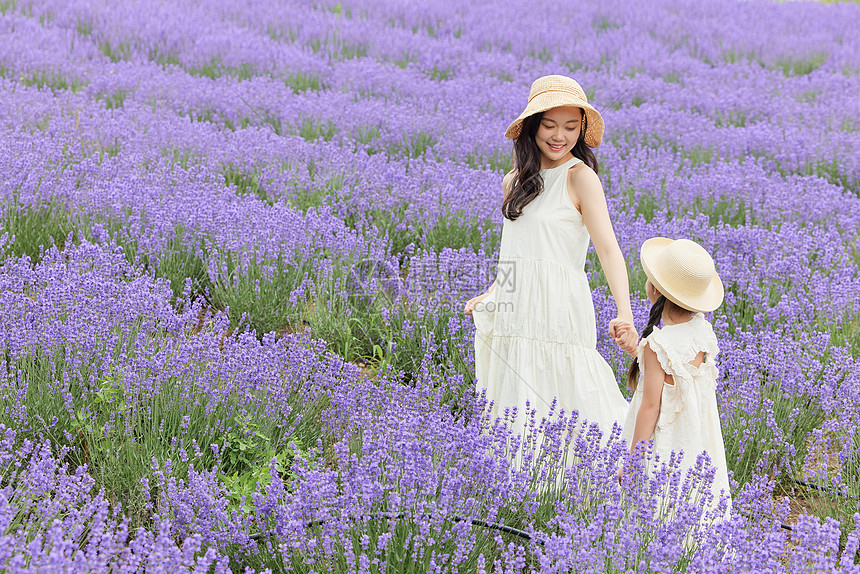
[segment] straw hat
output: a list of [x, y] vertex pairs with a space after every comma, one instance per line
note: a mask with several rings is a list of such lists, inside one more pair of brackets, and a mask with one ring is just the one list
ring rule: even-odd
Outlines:
[[527, 106], [517, 119], [507, 129], [505, 133], [506, 138], [517, 140], [521, 132], [523, 120], [530, 116], [556, 107], [573, 106], [581, 108], [585, 111], [586, 119], [586, 132], [584, 136], [585, 143], [588, 147], [597, 148], [601, 142], [604, 130], [604, 122], [598, 111], [587, 102], [587, 97], [584, 91], [577, 82], [567, 77], [559, 75], [549, 75], [537, 79], [532, 84]]
[[704, 248], [692, 241], [685, 239], [674, 240], [656, 236], [644, 242], [640, 252], [640, 259], [643, 269], [653, 285], [669, 300], [688, 310], [698, 312], [710, 312], [717, 308], [723, 300], [724, 292], [722, 281], [716, 272], [713, 260]]

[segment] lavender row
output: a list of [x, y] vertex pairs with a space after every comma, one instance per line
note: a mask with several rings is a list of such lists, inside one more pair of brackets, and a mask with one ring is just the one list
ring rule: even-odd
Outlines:
[[[415, 154], [415, 141], [430, 139], [434, 153], [457, 159], [491, 146], [490, 153], [478, 152], [482, 158], [500, 158], [506, 155], [500, 135], [507, 120], [517, 113], [520, 89], [474, 69], [441, 83], [409, 67], [401, 72], [393, 55], [371, 51], [368, 57], [335, 64], [313, 54], [289, 56], [291, 61], [311, 60], [319, 72], [311, 75], [304, 65], [293, 71], [272, 70], [272, 64], [284, 56], [284, 47], [303, 46], [301, 35], [276, 43], [263, 30], [247, 31], [262, 44], [239, 50], [235, 15], [198, 14], [191, 10], [185, 22], [195, 21], [196, 31], [190, 34], [183, 26], [161, 29], [158, 42], [136, 37], [141, 27], [129, 31], [128, 45], [141, 45], [142, 53], [128, 59], [148, 63], [174, 37], [177, 44], [168, 51], [184, 56], [182, 45], [198, 38], [192, 58], [200, 58], [211, 42], [213, 53], [201, 57], [214, 65], [208, 72], [193, 62], [175, 61], [183, 70], [168, 82], [152, 83], [151, 73], [160, 67], [151, 63], [149, 73], [129, 75], [128, 65], [118, 66], [125, 74], [106, 77], [89, 62], [93, 54], [81, 54], [85, 68], [71, 83], [90, 84], [90, 73], [103, 77], [96, 85], [109, 88], [102, 97], [112, 98], [118, 93], [151, 102], [155, 93], [199, 116], [213, 114], [232, 123], [258, 119], [240, 100], [244, 98], [265, 116], [298, 131], [302, 123], [313, 120], [326, 129], [358, 139], [380, 137], [375, 144], [385, 149], [400, 145]], [[835, 54], [826, 53], [826, 65], [805, 74], [782, 79], [782, 73], [734, 63], [708, 63], [671, 51], [664, 59], [654, 55], [668, 48], [651, 38], [658, 33], [622, 22], [612, 27], [612, 34], [634, 33], [632, 38], [649, 43], [648, 61], [625, 62], [623, 53], [610, 60], [618, 67], [582, 71], [584, 82], [595, 87], [598, 104], [627, 104], [618, 112], [606, 111], [618, 132], [671, 144], [691, 152], [735, 158], [753, 155], [786, 171], [823, 174], [855, 186], [857, 169], [853, 159], [858, 137], [853, 120], [856, 102], [844, 96], [856, 89], [850, 75], [844, 76]], [[461, 42], [444, 42], [413, 33], [397, 35], [395, 28], [371, 20], [342, 18], [325, 10], [313, 10], [327, 38], [348, 35], [352, 25], [356, 36], [386, 38], [381, 47], [402, 46], [405, 53], [429, 51], [437, 55], [446, 45], [461, 46]], [[64, 19], [49, 9], [44, 18], [64, 34], [88, 19], [76, 12]], [[313, 79], [309, 85], [323, 91], [294, 94], [295, 88], [283, 83], [297, 74]], [[81, 42], [104, 46], [91, 25], [87, 22]], [[487, 123], [492, 139], [468, 127], [477, 116]], [[833, 41], [842, 44], [841, 53], [849, 53], [843, 30], [828, 30]], [[14, 75], [27, 59], [11, 53], [7, 65]], [[735, 87], [730, 98], [709, 88], [724, 81]], [[246, 68], [247, 81], [239, 82], [218, 76]], [[560, 62], [536, 60], [523, 69], [556, 68]], [[388, 93], [391, 75], [405, 79], [403, 89]], [[445, 55], [446, 60], [461, 62], [476, 58], [458, 52]], [[609, 41], [594, 30], [595, 37], [584, 36], [582, 41], [600, 45]], [[288, 12], [266, 20], [271, 28], [281, 20], [295, 22]], [[382, 26], [393, 35], [368, 34], [367, 26]], [[823, 37], [802, 48], [819, 55]], [[369, 77], [385, 78], [386, 87], [366, 85]], [[198, 23], [210, 21], [211, 33], [204, 34]], [[113, 26], [104, 33], [123, 33], [123, 26]], [[343, 91], [363, 94], [352, 102]], [[362, 119], [375, 116], [377, 120], [362, 126]], [[179, 88], [188, 83], [200, 85], [195, 89]], [[67, 48], [68, 38], [59, 38], [61, 46]], [[818, 160], [825, 155], [833, 156], [823, 164]], [[231, 23], [232, 28], [224, 28], [222, 18]], [[806, 121], [802, 118], [826, 118], [822, 121]], [[643, 21], [654, 26], [653, 16]], [[789, 51], [799, 51], [797, 41]], [[458, 99], [456, 108], [446, 103]], [[393, 110], [386, 102], [398, 102]], [[24, 20], [34, 27], [34, 18]]]
[[[229, 174], [254, 178], [265, 199], [270, 191], [292, 186], [296, 204], [305, 194], [314, 196], [330, 212], [315, 213], [320, 223], [311, 224], [314, 232], [330, 238], [328, 250], [340, 245], [353, 232], [347, 227], [338, 228], [336, 214], [354, 228], [377, 225], [393, 212], [404, 218], [401, 227], [387, 229], [389, 245], [399, 252], [411, 243], [425, 243], [436, 229], [452, 225], [462, 228], [484, 219], [498, 220], [492, 190], [498, 176], [477, 171], [470, 173], [483, 178], [486, 192], [471, 199], [462, 168], [431, 162], [409, 162], [400, 176], [386, 161], [357, 153], [339, 158], [336, 147], [299, 148], [301, 141], [280, 141], [263, 132], [242, 130], [231, 147], [211, 148], [218, 143], [208, 125], [194, 124], [147, 141], [127, 144], [121, 136], [129, 124], [118, 121], [99, 126], [83, 125], [123, 149], [115, 158], [105, 158], [98, 146], [80, 151], [80, 158], [69, 159], [69, 145], [52, 144], [67, 157], [46, 159], [59, 166], [66, 183], [54, 183], [56, 187], [85, 187], [84, 201], [113, 206], [115, 211], [151, 212], [156, 236], [168, 236], [177, 225], [194, 231], [214, 220], [220, 225], [206, 234], [211, 241], [236, 251], [260, 240], [241, 229], [258, 229], [261, 222], [292, 221], [296, 224], [286, 228], [283, 223], [262, 236], [277, 240], [264, 247], [263, 255], [277, 256], [277, 251], [302, 242], [296, 230], [307, 225], [307, 218], [278, 204], [267, 205], [252, 194], [238, 199], [224, 182], [226, 166], [231, 166]], [[761, 168], [722, 164], [681, 173], [661, 172], [653, 168], [678, 157], [663, 153], [651, 161], [629, 156], [621, 157], [609, 175], [607, 185], [617, 194], [619, 211], [676, 217], [697, 211], [710, 212], [711, 223], [766, 225], [769, 229], [757, 233], [779, 232], [785, 223], [802, 226], [827, 220], [836, 233], [852, 233], [857, 220], [858, 201], [816, 178], [786, 178], [766, 174]], [[179, 204], [215, 208], [196, 213], [151, 203], [146, 196], [140, 197], [145, 203], [131, 207], [126, 204], [137, 195], [111, 185], [105, 192], [113, 195], [93, 201], [93, 188], [108, 179], [130, 181], [172, 189], [197, 187], [209, 199], [221, 194], [223, 203], [205, 202], [171, 192], [157, 192], [161, 203], [166, 195]], [[265, 150], [274, 145], [282, 149], [292, 146], [313, 155], [295, 170], [277, 171], [276, 154], [268, 155]], [[29, 144], [17, 143], [9, 172], [31, 167], [28, 157], [19, 155], [25, 145], [44, 154], [44, 137], [18, 136]], [[190, 151], [185, 161], [203, 169], [195, 173], [177, 167], [163, 157], [171, 145]], [[227, 234], [215, 211], [228, 209], [231, 204], [256, 215], [242, 216]], [[491, 226], [469, 245], [494, 247], [498, 231]], [[446, 204], [463, 204], [463, 210], [421, 221]], [[141, 162], [157, 164], [143, 174], [121, 175], [136, 169]], [[247, 167], [247, 147], [257, 150], [255, 165]], [[385, 259], [384, 251], [358, 253], [363, 257]], [[356, 234], [345, 253], [360, 252]], [[624, 248], [634, 249], [638, 242], [620, 238]], [[207, 142], [213, 154], [202, 157]], [[849, 260], [845, 272], [857, 266]], [[635, 228], [635, 222], [624, 226], [624, 230]], [[359, 219], [369, 211], [370, 221]], [[12, 181], [13, 189], [25, 185]], [[307, 179], [296, 179], [303, 170]], [[784, 251], [796, 256], [794, 247]], [[73, 162], [71, 169], [61, 165]]]

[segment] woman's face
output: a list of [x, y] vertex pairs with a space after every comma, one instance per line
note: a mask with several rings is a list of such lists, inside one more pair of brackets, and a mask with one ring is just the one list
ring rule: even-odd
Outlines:
[[568, 158], [579, 137], [582, 125], [582, 109], [575, 107], [570, 106], [553, 108], [544, 112], [535, 136], [535, 141], [541, 153], [541, 167], [545, 168], [559, 164]]

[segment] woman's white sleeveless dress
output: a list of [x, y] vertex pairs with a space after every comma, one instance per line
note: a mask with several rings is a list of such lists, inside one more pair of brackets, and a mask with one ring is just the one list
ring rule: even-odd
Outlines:
[[509, 406], [519, 409], [513, 430], [524, 433], [526, 403], [535, 411], [537, 423], [550, 412], [550, 404], [556, 399], [555, 413], [578, 411], [581, 418], [598, 424], [606, 437], [615, 423], [622, 424], [628, 407], [611, 368], [596, 349], [596, 324], [591, 292], [584, 269], [590, 237], [580, 213], [574, 206], [567, 193], [567, 171], [582, 160], [573, 157], [561, 165], [541, 172], [545, 187], [515, 221], [504, 219], [495, 289], [474, 309], [477, 390], [486, 389], [487, 399], [493, 401], [492, 414], [500, 417]]
[[[706, 451], [716, 472], [710, 489], [713, 496], [706, 508], [715, 510], [721, 495], [730, 495], [727, 465], [715, 390], [718, 373], [715, 362], [718, 352], [718, 344], [711, 325], [701, 313], [695, 313], [690, 321], [654, 329], [648, 337], [640, 341], [638, 355], [641, 366], [646, 343], [655, 353], [664, 371], [673, 377], [674, 385], [664, 384], [659, 415], [653, 436], [654, 451], [662, 462], [668, 462], [673, 451], [685, 453], [679, 468], [685, 473], [694, 467], [699, 454]], [[640, 382], [629, 406], [622, 436], [630, 445], [638, 411], [643, 399], [644, 385]], [[690, 363], [703, 351], [706, 359], [698, 368]], [[726, 515], [714, 517], [718, 519], [728, 516], [728, 509]]]

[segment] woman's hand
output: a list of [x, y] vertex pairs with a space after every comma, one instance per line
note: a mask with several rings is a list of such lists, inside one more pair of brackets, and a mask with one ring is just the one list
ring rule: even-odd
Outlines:
[[473, 311], [477, 305], [483, 301], [483, 299], [487, 297], [489, 293], [489, 291], [471, 299], [467, 301], [464, 310], [465, 315], [471, 316]]
[[636, 357], [637, 353], [639, 334], [630, 320], [617, 317], [609, 323], [609, 334], [615, 342], [621, 349], [632, 357]]

